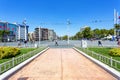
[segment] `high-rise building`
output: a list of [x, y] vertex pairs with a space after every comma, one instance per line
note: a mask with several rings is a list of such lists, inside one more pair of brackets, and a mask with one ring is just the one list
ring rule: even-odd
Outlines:
[[35, 40], [36, 41], [42, 40], [41, 39], [41, 28], [35, 28], [34, 34]]
[[17, 33], [17, 29], [18, 25], [6, 22], [1, 22], [0, 20], [0, 31], [3, 31], [3, 34], [0, 35], [2, 35], [2, 39], [1, 37], [2, 41], [16, 41], [17, 35], [16, 37]]
[[35, 38], [36, 41], [43, 40], [52, 40], [56, 39], [56, 32], [55, 34], [54, 30], [50, 30], [46, 28], [35, 28], [34, 34]]
[[55, 34], [54, 30], [48, 30], [48, 38], [51, 42], [52, 41], [56, 39], [56, 32]]
[[120, 18], [119, 13], [115, 8], [114, 10], [114, 36], [117, 36], [115, 37], [120, 38], [120, 28], [115, 28], [116, 25], [120, 25]]
[[25, 40], [28, 40], [28, 30], [29, 26], [28, 25], [24, 25], [18, 24], [17, 31], [18, 31], [17, 38], [19, 40], [23, 40], [21, 41]]
[[28, 30], [29, 26], [25, 25], [22, 25], [14, 23], [4, 22], [0, 21], [0, 31], [5, 31], [3, 32], [7, 31], [9, 33], [4, 33], [2, 36], [2, 41], [11, 41], [24, 40], [28, 40]]
[[46, 28], [41, 28], [41, 35], [42, 33], [41, 39], [44, 40], [48, 40], [48, 29]]
[[36, 41], [43, 40], [48, 40], [48, 29], [46, 28], [35, 28], [34, 35], [35, 33], [35, 39]]

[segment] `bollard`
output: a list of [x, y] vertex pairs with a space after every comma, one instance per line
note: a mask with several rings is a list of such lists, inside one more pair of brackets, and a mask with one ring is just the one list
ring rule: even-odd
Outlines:
[[23, 55], [23, 62], [24, 60], [24, 53]]
[[112, 62], [113, 64], [112, 60], [112, 56], [110, 59], [110, 65], [112, 68]]
[[2, 73], [1, 68], [1, 63], [0, 66], [0, 75]]
[[12, 64], [14, 68], [14, 56], [12, 59]]

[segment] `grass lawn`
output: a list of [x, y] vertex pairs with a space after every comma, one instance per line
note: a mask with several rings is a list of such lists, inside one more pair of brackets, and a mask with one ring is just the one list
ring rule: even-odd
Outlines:
[[[14, 57], [17, 57], [27, 53], [36, 49], [38, 48], [20, 48], [20, 52], [22, 52], [18, 55]], [[0, 59], [0, 63], [6, 62], [7, 61], [13, 58], [9, 58], [7, 59]], [[41, 49], [42, 49], [42, 48], [41, 47]]]
[[112, 58], [120, 61], [120, 57], [116, 57], [112, 56], [109, 55], [109, 50], [113, 48], [109, 48], [99, 47], [97, 48], [88, 48], [88, 50], [90, 50], [102, 55], [109, 57], [113, 57]]
[[[78, 48], [80, 50], [93, 57], [94, 58], [95, 58], [104, 63], [110, 66], [119, 71], [120, 71], [120, 63], [115, 63], [113, 60], [112, 65], [112, 67], [110, 61], [111, 60], [107, 60], [104, 58], [102, 58], [98, 56], [94, 55], [91, 54], [91, 51], [96, 52], [94, 53], [99, 54], [110, 58], [111, 57], [116, 60], [119, 61], [120, 61], [120, 57], [116, 57], [112, 56], [109, 55], [109, 52], [112, 48], [98, 47], [90, 47], [86, 49]], [[88, 50], [87, 51], [87, 49], [88, 49]]]

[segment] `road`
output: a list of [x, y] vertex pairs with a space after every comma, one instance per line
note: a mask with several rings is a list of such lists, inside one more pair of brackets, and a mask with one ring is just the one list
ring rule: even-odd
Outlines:
[[[108, 41], [102, 41], [103, 46], [106, 47], [117, 47], [118, 46], [116, 41], [110, 41], [106, 40]], [[18, 42], [0, 42], [0, 46], [18, 46]], [[55, 42], [53, 41], [41, 41], [40, 44], [40, 46], [54, 46], [55, 44]], [[70, 45], [72, 45], [80, 47], [81, 45], [81, 40], [70, 40]], [[95, 41], [91, 41], [87, 40], [87, 44], [89, 47], [98, 46], [98, 41], [97, 40]], [[27, 47], [35, 47], [35, 44], [39, 45], [39, 43], [37, 40], [34, 44], [29, 42], [26, 44]], [[58, 43], [61, 47], [61, 45], [64, 45], [62, 46], [67, 45], [67, 41], [63, 40], [65, 41], [62, 40], [59, 40]], [[22, 41], [21, 46], [21, 47], [25, 47], [24, 41], [23, 43]]]
[[115, 78], [110, 74], [104, 70], [100, 67], [95, 64], [80, 54], [71, 48], [51, 48], [28, 64], [13, 75], [11, 77], [10, 76], [8, 80], [118, 80]]

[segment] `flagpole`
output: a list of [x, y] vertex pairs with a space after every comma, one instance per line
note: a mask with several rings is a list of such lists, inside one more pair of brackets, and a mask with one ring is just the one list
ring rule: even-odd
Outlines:
[[116, 31], [115, 24], [117, 24], [117, 12], [115, 8], [114, 10], [114, 36], [116, 36]]

